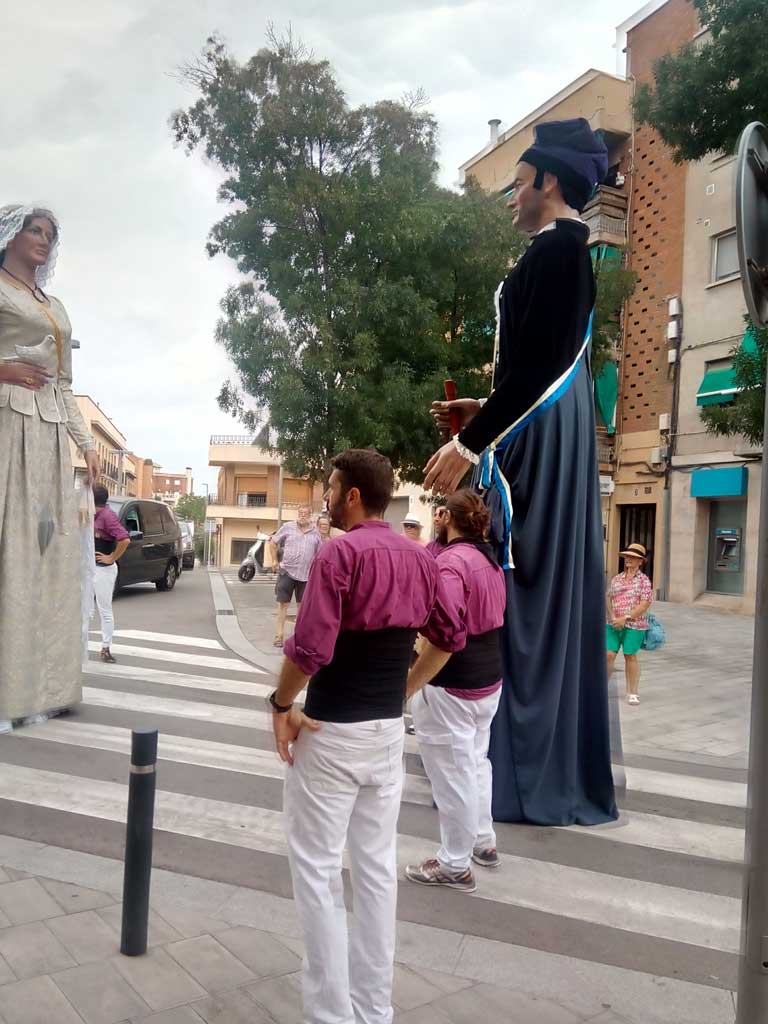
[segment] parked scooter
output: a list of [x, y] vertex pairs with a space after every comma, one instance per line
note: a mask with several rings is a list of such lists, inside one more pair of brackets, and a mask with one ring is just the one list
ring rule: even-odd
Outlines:
[[249, 582], [255, 577], [257, 573], [261, 574], [265, 572], [264, 565], [264, 558], [266, 550], [266, 545], [269, 539], [268, 535], [259, 533], [255, 542], [249, 549], [238, 570], [238, 578], [244, 582]]

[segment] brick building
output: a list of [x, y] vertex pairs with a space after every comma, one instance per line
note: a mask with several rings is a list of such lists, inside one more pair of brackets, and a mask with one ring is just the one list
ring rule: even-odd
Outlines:
[[[665, 556], [670, 511], [669, 476], [665, 459], [673, 417], [675, 364], [670, 362], [668, 344], [669, 324], [682, 294], [686, 179], [686, 166], [674, 164], [669, 150], [649, 125], [635, 125], [630, 156], [631, 189], [628, 222], [629, 265], [637, 275], [636, 290], [625, 306], [619, 379], [617, 464], [614, 479], [615, 489], [607, 537], [607, 567], [609, 574], [619, 570], [618, 550], [635, 539], [646, 545], [652, 555], [648, 565], [656, 588], [666, 591], [668, 560]], [[653, 81], [653, 63], [661, 56], [692, 40], [698, 30], [696, 10], [689, 0], [671, 0], [661, 5], [650, 3], [617, 30], [620, 39], [626, 38], [626, 75], [636, 85]]]

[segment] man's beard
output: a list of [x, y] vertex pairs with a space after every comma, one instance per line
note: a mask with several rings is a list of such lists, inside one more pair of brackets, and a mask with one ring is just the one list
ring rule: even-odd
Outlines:
[[345, 526], [341, 515], [343, 507], [343, 497], [342, 495], [336, 503], [329, 502], [328, 509], [328, 514], [331, 527], [336, 528], [341, 530], [345, 530]]

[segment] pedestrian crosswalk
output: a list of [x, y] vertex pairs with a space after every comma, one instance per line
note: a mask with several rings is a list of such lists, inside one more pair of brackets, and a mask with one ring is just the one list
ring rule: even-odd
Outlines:
[[[272, 751], [271, 716], [264, 702], [273, 684], [268, 674], [236, 658], [216, 639], [134, 629], [117, 631], [112, 649], [119, 663], [89, 662], [81, 704], [72, 714], [0, 736], [0, 830], [51, 844], [120, 856], [132, 727], [160, 728], [156, 830], [174, 842], [157, 844], [156, 865], [233, 881], [232, 871], [243, 870], [242, 884], [284, 894], [287, 875], [285, 842], [279, 810], [284, 767]], [[740, 888], [746, 784], [732, 773], [629, 759], [627, 804], [618, 823], [600, 828], [543, 829], [501, 825], [498, 835], [502, 866], [496, 873], [477, 869], [478, 890], [472, 895], [427, 890], [401, 883], [401, 913], [406, 919], [544, 951], [725, 989], [734, 986], [740, 930]], [[422, 770], [414, 737], [406, 736], [406, 785], [399, 827], [399, 865], [433, 854], [438, 832], [430, 788]]]
[[236, 571], [227, 571], [225, 570], [222, 575], [228, 586], [240, 587], [261, 586], [274, 587], [275, 583], [275, 576], [271, 573], [257, 573], [252, 580], [245, 582], [241, 581], [238, 576]]

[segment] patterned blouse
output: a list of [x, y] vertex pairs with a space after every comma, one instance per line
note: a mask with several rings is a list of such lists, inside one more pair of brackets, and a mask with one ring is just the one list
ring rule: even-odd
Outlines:
[[[609, 595], [614, 617], [620, 618], [629, 613], [631, 609], [641, 603], [652, 603], [653, 591], [651, 581], [643, 572], [639, 571], [631, 577], [622, 571], [612, 579], [609, 590]], [[646, 630], [650, 627], [646, 614], [637, 618], [628, 620], [626, 624], [626, 628], [641, 630]]]

